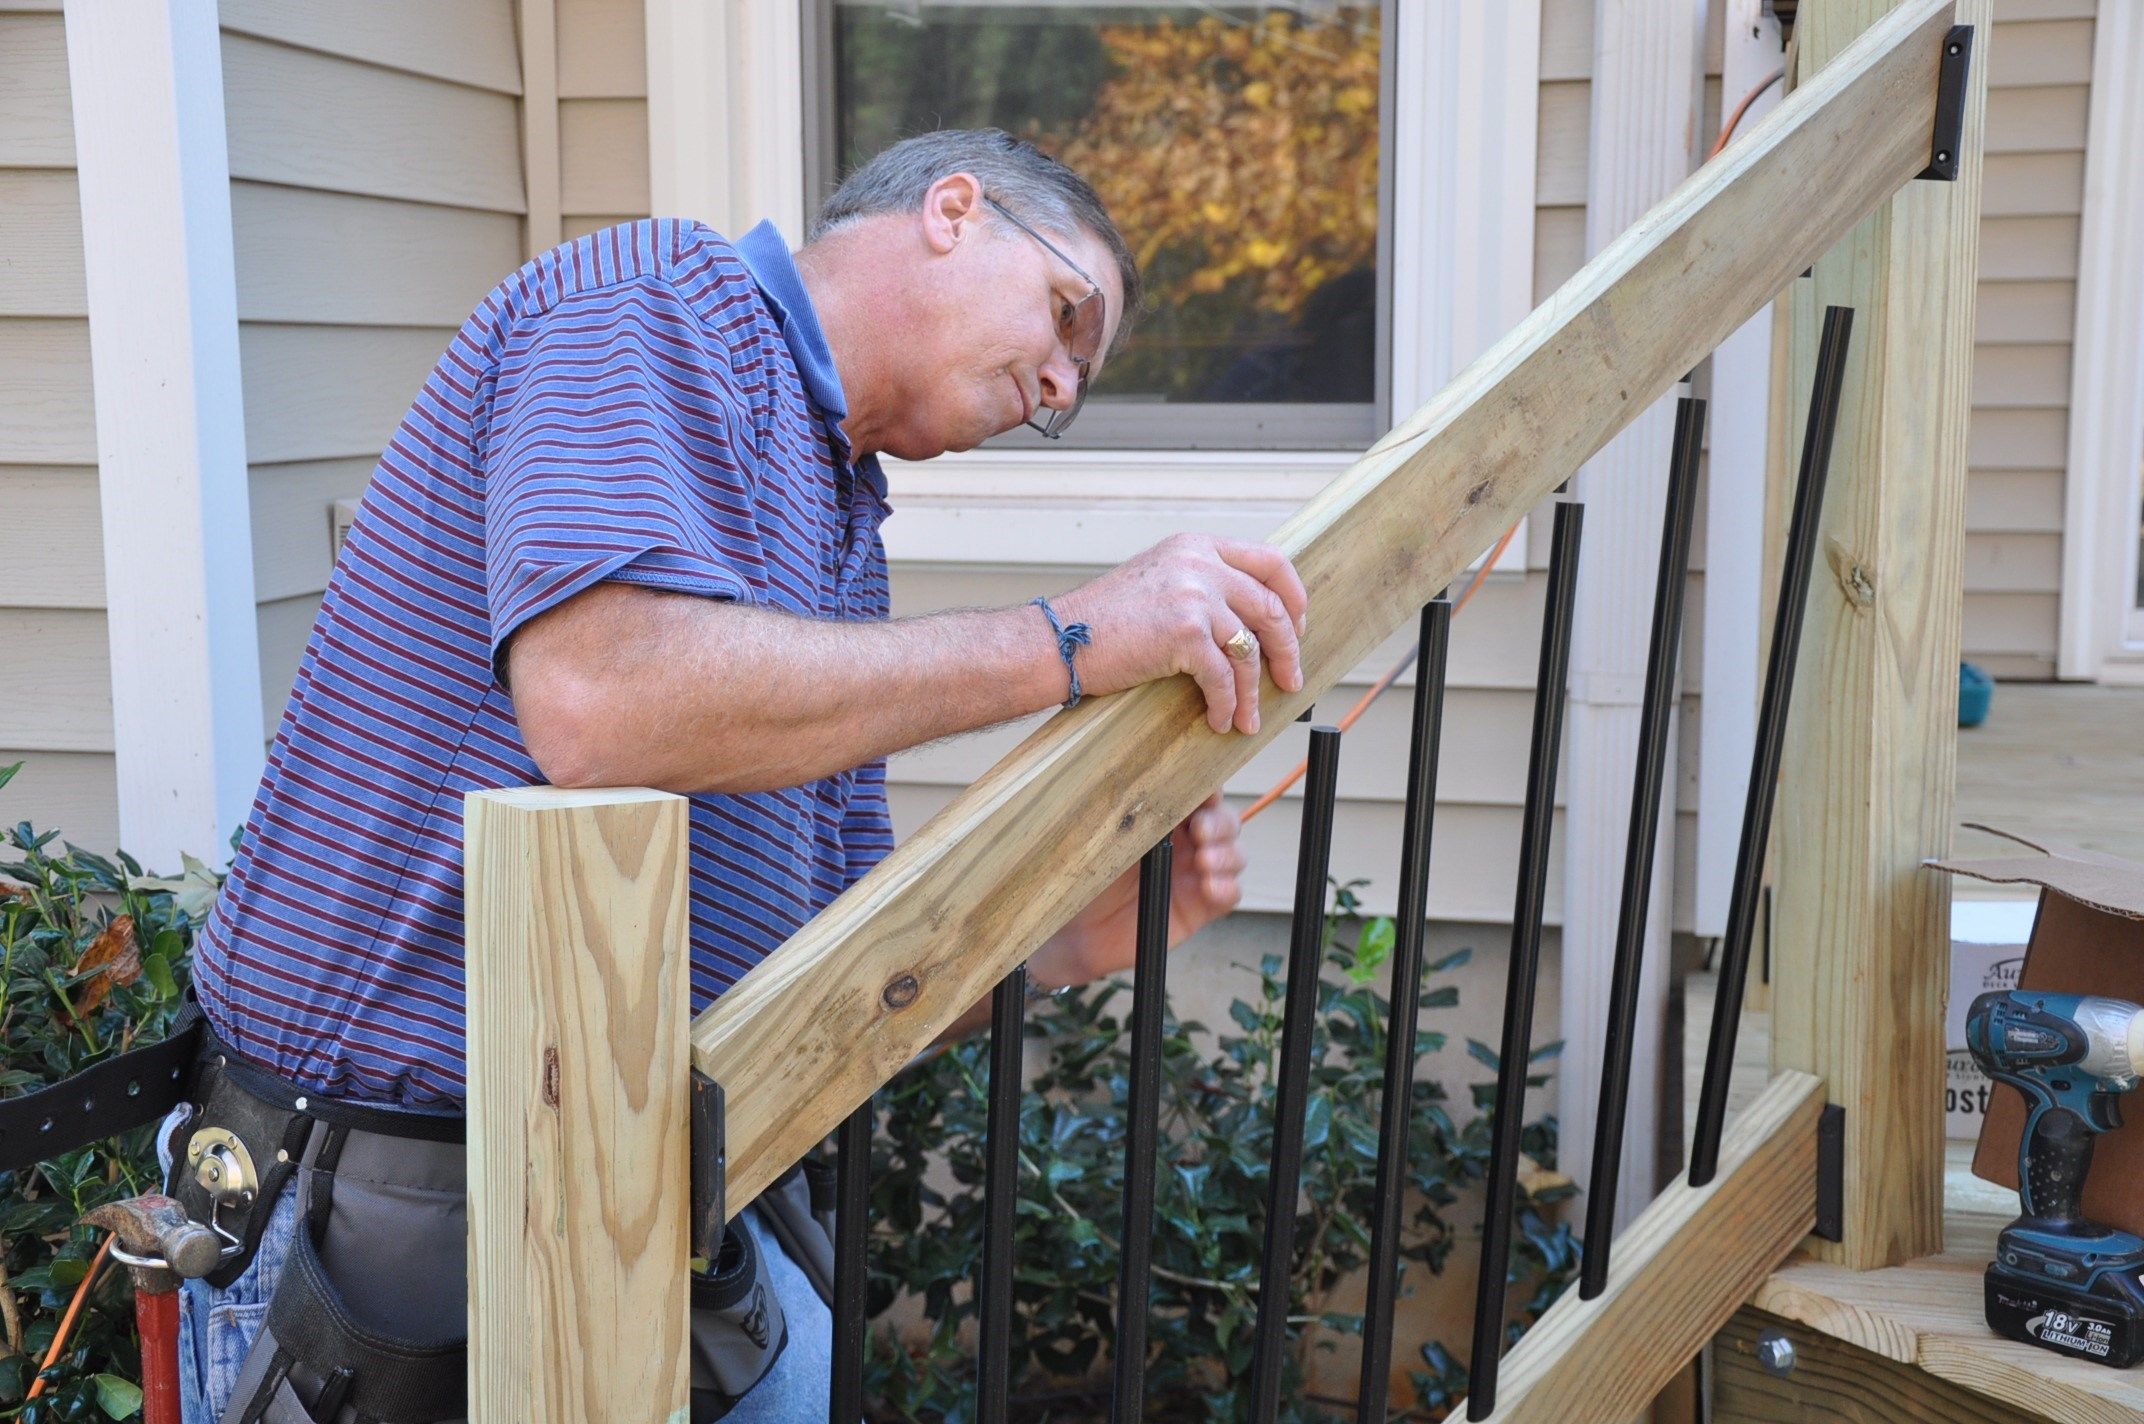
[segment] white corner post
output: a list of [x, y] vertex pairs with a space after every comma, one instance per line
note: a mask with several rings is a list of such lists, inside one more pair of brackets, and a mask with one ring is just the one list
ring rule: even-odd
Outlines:
[[[1395, 418], [1417, 409], [1533, 309], [1541, 0], [1506, 0], [1496, 5], [1399, 5], [1392, 35], [1396, 75], [1393, 131], [1391, 406]], [[1524, 573], [1526, 539], [1513, 539], [1497, 569]]]
[[[1567, 718], [1565, 884], [1561, 979], [1562, 1054], [1558, 1074], [1559, 1160], [1581, 1184], [1590, 1175], [1641, 706], [1673, 423], [1673, 402], [1665, 399], [1641, 415], [1580, 470], [1573, 490], [1587, 505], [1587, 536], [1580, 560]], [[1586, 250], [1595, 255], [1687, 177], [1693, 166], [1703, 74], [1704, 0], [1596, 0]], [[1618, 1198], [1618, 1228], [1634, 1217], [1652, 1198], [1673, 860], [1677, 760], [1671, 719], [1653, 873]]]
[[243, 423], [225, 122], [216, 6], [206, 0], [66, 0], [64, 12], [83, 230], [107, 594], [116, 771], [122, 846], [148, 867], [176, 869], [182, 852], [220, 863], [249, 806], [264, 759], [261, 686]]
[[802, 244], [804, 215], [803, 7], [794, 0], [645, 0], [651, 209], [656, 216], [695, 218], [734, 238], [764, 219], [772, 219], [793, 248]]
[[1395, 45], [1394, 186], [1391, 223], [1394, 231], [1392, 407], [1397, 414], [1415, 410], [1533, 309], [1539, 70], [1540, 0], [1511, 0], [1497, 5], [1400, 6], [1389, 43]]
[[2144, 230], [2144, 5], [2104, 2], [2096, 18], [2071, 389], [2058, 673], [2062, 677], [2144, 684], [2144, 617], [2137, 608], [2140, 497], [2144, 497], [2144, 262], [2139, 261], [2137, 233]]
[[[1771, 404], [1773, 310], [1768, 305], [1718, 347], [1711, 361], [1702, 620], [1701, 719], [1693, 931], [1704, 938], [1723, 934], [1755, 736], [1759, 659], [1763, 638], [1766, 500]], [[1723, 125], [1743, 98], [1784, 68], [1780, 27], [1764, 0], [1726, 0], [1721, 98]], [[1736, 132], [1745, 133], [1782, 100], [1784, 80], [1758, 93]]]

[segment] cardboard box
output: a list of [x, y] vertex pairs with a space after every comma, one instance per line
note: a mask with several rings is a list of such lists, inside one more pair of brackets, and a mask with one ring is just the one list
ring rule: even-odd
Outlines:
[[1970, 1003], [1981, 993], [2016, 987], [2034, 922], [2038, 899], [2034, 898], [1994, 900], [1954, 900], [1951, 909], [1952, 970], [1946, 1024], [1946, 1136], [1951, 1140], [1974, 1141], [1981, 1133], [1993, 1083], [1979, 1067], [1966, 1047], [1965, 1026]]
[[[2103, 995], [2144, 1004], [2144, 865], [2043, 838], [2031, 839], [1990, 827], [1976, 826], [2039, 853], [1990, 860], [1930, 862], [1938, 868], [1993, 883], [2038, 886], [2039, 907], [2018, 984], [2022, 988]], [[2083, 1201], [2085, 1215], [2100, 1223], [2144, 1234], [2144, 1089], [2122, 1099], [2123, 1126], [2099, 1137]], [[1973, 1162], [1976, 1176], [2015, 1189], [2025, 1106], [2020, 1094], [1999, 1084], [1994, 1087]]]

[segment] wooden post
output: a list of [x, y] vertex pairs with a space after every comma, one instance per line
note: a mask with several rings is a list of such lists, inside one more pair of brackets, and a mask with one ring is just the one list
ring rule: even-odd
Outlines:
[[[1845, 1111], [1844, 1240], [1817, 1244], [1826, 1257], [1866, 1270], [1940, 1250], [1943, 1148], [1943, 1013], [1948, 974], [1947, 885], [1921, 862], [1949, 850], [1953, 803], [1964, 509], [1984, 104], [1990, 37], [1989, 0], [1959, 0], [1956, 20], [1976, 27], [1957, 181], [1911, 183], [1816, 263], [1813, 278], [1797, 283], [1787, 347], [1796, 400], [1805, 410], [1820, 314], [1828, 303], [1855, 307], [1854, 339], [1803, 642], [1795, 714], [1788, 730], [1774, 841], [1778, 847], [1772, 1023], [1774, 1066], [1814, 1072]], [[1887, 0], [1804, 0], [1795, 21], [1802, 83], [1820, 82], [1825, 64], [1894, 6]]]
[[471, 1424], [681, 1424], [688, 1416], [688, 1073], [687, 802], [647, 790], [565, 791], [537, 788], [471, 794], [466, 801], [470, 1396]]

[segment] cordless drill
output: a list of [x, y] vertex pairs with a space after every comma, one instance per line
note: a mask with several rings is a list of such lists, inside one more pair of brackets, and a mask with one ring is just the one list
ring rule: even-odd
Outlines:
[[2019, 1150], [2022, 1216], [2000, 1232], [1996, 1258], [1984, 1275], [1987, 1323], [2002, 1335], [2122, 1369], [2144, 1358], [2144, 1238], [2086, 1220], [2079, 1209], [2097, 1135], [2120, 1126], [2117, 1097], [2135, 1086], [2144, 1063], [2144, 1007], [2113, 998], [2024, 990], [1983, 993], [1971, 1004], [1966, 1039], [1973, 1057], [1992, 1079], [2018, 1089], [2029, 1108]]

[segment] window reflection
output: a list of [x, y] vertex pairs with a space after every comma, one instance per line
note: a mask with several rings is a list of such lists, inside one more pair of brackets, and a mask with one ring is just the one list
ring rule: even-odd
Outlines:
[[1377, 399], [1380, 27], [1378, 6], [1316, 3], [1266, 5], [919, 3], [914, 0], [839, 0], [834, 9], [834, 140], [843, 173], [903, 136], [936, 128], [995, 126], [1034, 140], [1093, 181], [1139, 256], [1150, 306], [1135, 335], [1098, 382], [1094, 403], [1367, 404]]

